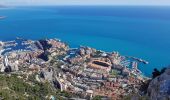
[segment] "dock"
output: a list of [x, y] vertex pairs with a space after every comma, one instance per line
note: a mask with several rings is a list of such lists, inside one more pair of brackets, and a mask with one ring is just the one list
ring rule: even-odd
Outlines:
[[138, 58], [131, 56], [127, 56], [125, 57], [133, 59], [139, 62], [141, 62], [145, 64], [149, 64], [149, 62], [140, 58]]

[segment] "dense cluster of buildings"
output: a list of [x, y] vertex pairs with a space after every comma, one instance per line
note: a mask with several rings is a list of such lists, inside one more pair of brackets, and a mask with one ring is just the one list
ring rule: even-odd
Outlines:
[[[132, 92], [136, 91], [140, 87], [140, 83], [145, 80], [143, 76], [139, 73], [139, 69], [137, 67], [137, 62], [131, 61], [133, 62], [127, 61], [127, 59], [126, 58], [120, 55], [116, 52], [111, 53], [107, 53], [102, 51], [100, 51], [87, 47], [80, 47], [66, 59], [64, 59], [64, 65], [60, 66], [63, 72], [61, 73], [65, 76], [60, 78], [67, 82], [63, 82], [63, 86], [67, 86], [66, 90], [68, 91], [68, 89], [75, 93], [88, 94], [92, 94], [89, 96], [94, 96], [99, 95], [105, 97], [120, 99], [125, 95], [127, 95]], [[64, 84], [68, 82], [68, 79], [71, 84]], [[127, 63], [126, 64], [123, 62], [129, 62], [129, 67]]]
[[[15, 41], [11, 42], [0, 42], [0, 69], [1, 73], [20, 73], [25, 74], [28, 78], [28, 76], [36, 73], [35, 79], [39, 82], [49, 81], [54, 87], [54, 88], [58, 88], [62, 91], [66, 91], [71, 93], [76, 94], [83, 98], [89, 99], [99, 95], [105, 97], [112, 99], [121, 99], [125, 95], [127, 95], [132, 92], [137, 92], [141, 82], [145, 81], [145, 78], [141, 74], [140, 70], [138, 68], [138, 61], [129, 61], [126, 57], [122, 56], [117, 52], [113, 52], [109, 53], [94, 49], [89, 47], [85, 47], [81, 46], [80, 48], [71, 49], [64, 43], [58, 40], [54, 39], [49, 39], [47, 40], [32, 41], [30, 40], [22, 40], [19, 44]], [[8, 50], [19, 45], [24, 47], [24, 49], [20, 50]]]

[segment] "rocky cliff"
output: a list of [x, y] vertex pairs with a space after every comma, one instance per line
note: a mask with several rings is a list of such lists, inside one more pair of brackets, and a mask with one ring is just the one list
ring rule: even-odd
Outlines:
[[150, 98], [150, 100], [170, 100], [170, 68], [167, 68], [165, 72], [159, 76], [153, 79], [150, 83], [148, 89], [148, 95]]

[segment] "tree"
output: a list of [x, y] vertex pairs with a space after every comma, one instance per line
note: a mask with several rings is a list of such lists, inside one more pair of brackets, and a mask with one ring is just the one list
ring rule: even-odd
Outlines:
[[167, 68], [163, 67], [165, 68], [160, 69], [162, 70], [160, 72], [156, 67], [152, 73], [152, 78], [155, 78], [163, 73], [164, 73]]
[[101, 96], [96, 96], [91, 100], [102, 100]]

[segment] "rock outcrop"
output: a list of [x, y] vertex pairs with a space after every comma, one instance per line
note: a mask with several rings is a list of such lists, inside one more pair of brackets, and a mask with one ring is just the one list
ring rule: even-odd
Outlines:
[[150, 100], [170, 100], [170, 68], [167, 68], [169, 69], [165, 69], [167, 70], [162, 74], [151, 81], [148, 88], [148, 95], [150, 98]]

